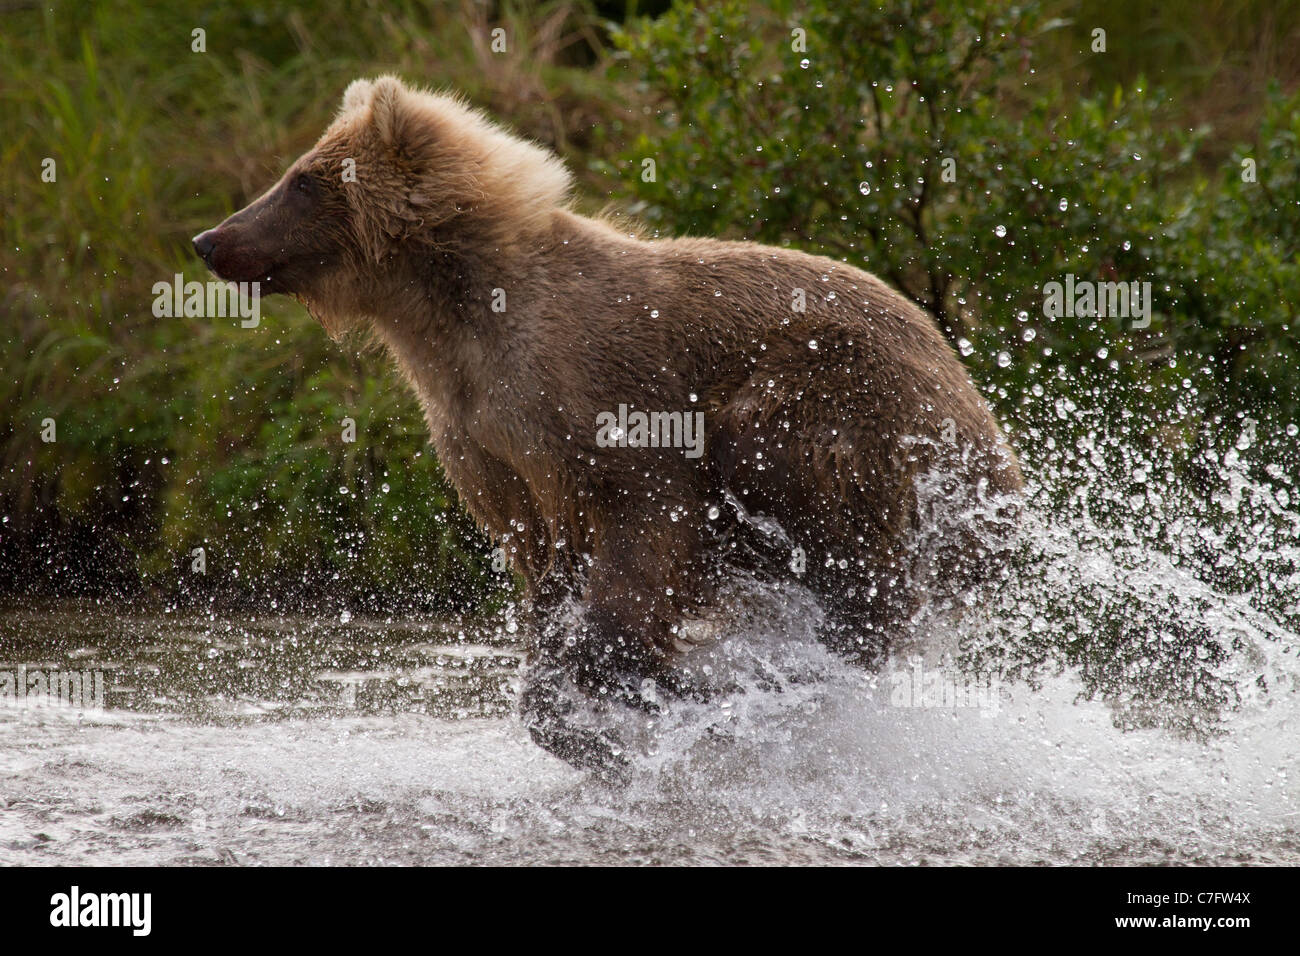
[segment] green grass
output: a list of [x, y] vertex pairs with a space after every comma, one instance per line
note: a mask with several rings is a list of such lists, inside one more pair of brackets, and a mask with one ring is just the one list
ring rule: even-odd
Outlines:
[[[494, 56], [476, 38], [490, 27], [482, 7], [346, 1], [306, 15], [287, 3], [222, 3], [190, 12], [172, 4], [117, 1], [93, 6], [67, 4], [1, 13], [0, 57], [6, 64], [0, 124], [5, 176], [3, 336], [0, 340], [0, 501], [3, 581], [12, 586], [79, 590], [138, 580], [165, 595], [329, 593], [356, 600], [398, 595], [419, 603], [476, 603], [497, 586], [486, 571], [485, 544], [460, 514], [428, 446], [422, 416], [380, 353], [335, 346], [293, 302], [269, 300], [259, 329], [244, 329], [234, 320], [153, 317], [151, 285], [182, 272], [187, 279], [207, 279], [187, 240], [259, 194], [323, 129], [350, 79], [389, 70], [430, 85], [454, 86], [563, 150], [579, 145], [612, 97], [596, 94], [605, 81], [592, 69], [593, 16], [578, 4], [556, 3], [502, 12], [511, 50]], [[190, 573], [190, 553], [200, 545], [208, 551], [206, 576]], [[39, 424], [48, 416], [57, 422], [57, 442], [42, 443]], [[343, 418], [356, 420], [357, 443], [340, 440]], [[206, 30], [206, 53], [190, 50], [195, 27]], [[57, 163], [57, 181], [40, 181], [45, 157]]]

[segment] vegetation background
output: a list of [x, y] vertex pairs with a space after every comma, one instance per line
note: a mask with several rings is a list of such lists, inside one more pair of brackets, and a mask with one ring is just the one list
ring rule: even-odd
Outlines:
[[[1190, 448], [1233, 439], [1248, 416], [1261, 441], [1295, 442], [1300, 275], [1300, 7], [1259, 0], [1210, 0], [1197, 4], [889, 0], [879, 4], [773, 0], [679, 4], [350, 0], [317, 5], [261, 0], [192, 4], [114, 0], [92, 4], [0, 3], [0, 163], [4, 212], [0, 265], [0, 587], [8, 596], [89, 594], [144, 601], [309, 605], [323, 597], [365, 609], [478, 607], [509, 592], [432, 458], [418, 407], [378, 351], [335, 346], [296, 304], [272, 298], [256, 330], [225, 320], [153, 317], [151, 286], [176, 274], [206, 280], [188, 239], [255, 197], [322, 131], [350, 79], [392, 70], [417, 83], [458, 89], [507, 124], [559, 150], [578, 175], [582, 208], [619, 207], [663, 234], [700, 233], [794, 245], [874, 270], [935, 313], [1032, 462], [1044, 442], [1077, 442], [1085, 430], [1120, 428], [1135, 442]], [[1112, 319], [1043, 317], [1042, 284], [1070, 274], [1100, 280], [1151, 281], [1156, 308], [1150, 328], [1136, 330]], [[190, 574], [190, 550], [206, 548], [207, 574]], [[490, 30], [506, 29], [507, 52], [491, 52]], [[956, 183], [940, 182], [942, 159], [956, 159]], [[356, 420], [357, 442], [341, 441], [343, 418]], [[57, 422], [57, 442], [41, 441], [43, 419]], [[657, 180], [641, 181], [644, 157], [656, 159]], [[206, 53], [191, 52], [193, 29], [205, 30]], [[57, 182], [40, 179], [46, 157], [56, 160]], [[791, 48], [794, 28], [806, 30], [806, 51]], [[1091, 49], [1096, 28], [1106, 30], [1106, 52]], [[1245, 159], [1255, 161], [1256, 182], [1242, 181]]]

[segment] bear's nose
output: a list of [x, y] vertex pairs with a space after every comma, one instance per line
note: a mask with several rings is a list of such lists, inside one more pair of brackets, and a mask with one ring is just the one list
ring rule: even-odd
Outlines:
[[195, 250], [205, 263], [211, 266], [211, 257], [215, 244], [215, 237], [216, 229], [210, 229], [193, 237], [192, 242]]

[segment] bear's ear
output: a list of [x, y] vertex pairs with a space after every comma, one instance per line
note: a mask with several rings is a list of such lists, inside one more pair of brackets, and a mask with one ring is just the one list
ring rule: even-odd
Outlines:
[[345, 113], [354, 111], [368, 104], [372, 98], [373, 85], [371, 81], [363, 79], [358, 79], [351, 82], [344, 92], [340, 111]]
[[431, 139], [427, 118], [421, 123], [418, 97], [395, 76], [385, 75], [372, 80], [356, 79], [345, 89], [340, 114], [361, 113], [368, 109], [366, 119], [382, 145], [404, 155], [418, 156]]
[[386, 75], [374, 80], [371, 101], [371, 121], [382, 142], [387, 146], [400, 148], [408, 143], [413, 111], [408, 90], [398, 78]]

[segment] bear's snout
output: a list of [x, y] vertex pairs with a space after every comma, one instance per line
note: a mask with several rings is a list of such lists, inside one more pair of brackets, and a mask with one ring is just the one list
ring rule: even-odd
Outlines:
[[218, 229], [214, 228], [203, 232], [193, 237], [192, 241], [194, 249], [201, 259], [210, 267], [212, 266], [212, 256], [216, 243], [215, 236]]
[[212, 272], [219, 278], [226, 281], [245, 282], [259, 281], [267, 285], [272, 279], [271, 273], [276, 270], [277, 264], [244, 228], [228, 220], [197, 235], [191, 240], [194, 250]]

